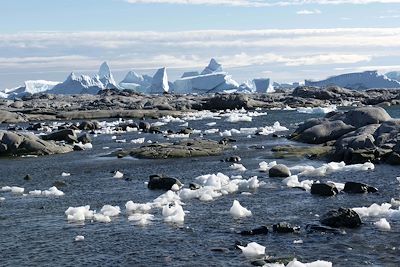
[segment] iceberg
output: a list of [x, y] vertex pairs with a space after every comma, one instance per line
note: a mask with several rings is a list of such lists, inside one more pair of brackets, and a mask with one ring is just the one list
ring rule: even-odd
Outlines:
[[217, 62], [214, 58], [212, 58], [209, 63], [209, 64], [201, 73], [201, 75], [211, 74], [212, 73], [223, 72], [222, 67], [222, 65]]
[[391, 71], [393, 72], [389, 72], [384, 75], [390, 79], [395, 80], [400, 82], [400, 71]]
[[184, 72], [182, 76], [180, 77], [182, 78], [191, 77], [198, 76], [201, 74], [197, 71], [190, 71], [188, 72]]
[[152, 83], [148, 90], [148, 93], [153, 94], [159, 94], [168, 93], [169, 91], [169, 87], [168, 78], [165, 66], [164, 68], [157, 69], [157, 71], [154, 75], [152, 81]]
[[145, 92], [147, 88], [151, 86], [153, 78], [147, 75], [141, 75], [132, 70], [127, 73], [125, 77], [119, 84], [119, 86], [123, 89], [133, 90], [141, 92]]
[[326, 86], [335, 85], [346, 88], [351, 89], [359, 89], [382, 88], [400, 88], [400, 82], [395, 80], [389, 79], [387, 76], [378, 74], [378, 71], [364, 71], [366, 72], [344, 74], [336, 76], [331, 77], [325, 80], [315, 81], [305, 80], [305, 86], [326, 87]]
[[270, 93], [274, 92], [274, 89], [271, 83], [269, 78], [256, 78], [258, 79], [254, 79], [253, 82], [255, 86], [255, 91], [258, 93]]
[[99, 79], [102, 83], [105, 89], [118, 89], [118, 86], [115, 81], [107, 62], [103, 62], [101, 65], [98, 73]]
[[9, 98], [20, 98], [26, 95], [41, 93], [50, 90], [60, 83], [60, 82], [53, 81], [39, 80], [29, 80], [24, 82], [24, 86], [19, 87], [11, 89], [6, 89], [4, 92], [0, 93], [0, 97]]

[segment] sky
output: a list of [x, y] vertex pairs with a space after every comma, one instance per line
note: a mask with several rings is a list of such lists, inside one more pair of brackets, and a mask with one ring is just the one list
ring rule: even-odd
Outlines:
[[182, 0], [2, 0], [0, 13], [0, 89], [22, 86], [25, 80], [44, 80], [63, 81], [70, 72], [94, 75], [103, 61], [107, 61], [117, 80], [121, 80], [129, 70], [152, 76], [157, 68], [166, 67], [171, 81], [175, 80], [185, 71], [202, 70], [213, 57], [222, 64], [224, 69], [240, 83], [251, 78], [266, 77], [278, 82], [294, 82], [309, 79], [315, 80], [342, 73], [369, 70], [377, 70], [382, 73], [400, 69], [400, 0]]

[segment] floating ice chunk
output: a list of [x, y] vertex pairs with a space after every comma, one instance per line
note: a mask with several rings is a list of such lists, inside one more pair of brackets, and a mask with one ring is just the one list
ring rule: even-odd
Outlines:
[[311, 189], [311, 187], [314, 182], [315, 181], [310, 180], [306, 180], [299, 182], [298, 177], [297, 175], [293, 175], [291, 176], [286, 178], [281, 182], [283, 183], [289, 187], [293, 188], [294, 187], [304, 188], [305, 190], [310, 191]]
[[190, 123], [186, 122], [178, 126], [183, 127], [187, 127], [190, 125], [188, 124]]
[[329, 162], [331, 163], [324, 164], [320, 167], [316, 168], [315, 167], [306, 165], [307, 166], [295, 166], [290, 168], [291, 171], [300, 171], [299, 176], [324, 176], [333, 173], [343, 171], [362, 171], [373, 170], [375, 167], [373, 163], [367, 162], [363, 164], [346, 165], [344, 162]]
[[250, 242], [252, 243], [247, 244], [247, 246], [238, 246], [241, 250], [243, 254], [246, 258], [253, 258], [263, 256], [265, 255], [265, 247], [255, 242]]
[[234, 163], [228, 167], [231, 169], [241, 171], [245, 171], [247, 170], [242, 164]]
[[84, 241], [85, 238], [83, 237], [85, 236], [79, 235], [77, 236], [76, 236], [74, 240], [75, 242], [79, 242]]
[[385, 217], [395, 215], [400, 215], [400, 210], [389, 209], [393, 206], [389, 203], [384, 203], [380, 205], [379, 205], [375, 203], [368, 207], [361, 207], [353, 208], [354, 211], [357, 212], [360, 217], [376, 217], [380, 216]]
[[260, 135], [264, 135], [264, 136], [272, 134], [276, 132], [284, 131], [288, 131], [289, 129], [283, 126], [282, 127], [278, 121], [276, 122], [275, 122], [273, 126], [266, 126], [259, 129], [257, 133]]
[[208, 129], [203, 132], [206, 134], [214, 134], [219, 132], [219, 129], [218, 129], [212, 128], [214, 129]]
[[63, 177], [67, 177], [71, 175], [70, 173], [62, 172], [61, 175]]
[[90, 143], [81, 144], [83, 143], [81, 142], [73, 144], [77, 146], [78, 146], [84, 150], [88, 149], [92, 149], [93, 147], [94, 146]]
[[137, 214], [130, 215], [128, 218], [128, 220], [134, 222], [135, 226], [136, 225], [144, 226], [147, 225], [154, 219], [154, 215], [150, 214], [146, 214], [136, 213]]
[[296, 244], [303, 244], [303, 240], [299, 239], [300, 240], [294, 240], [293, 243]]
[[180, 190], [180, 189], [179, 185], [175, 184], [171, 187], [172, 192], [173, 191], [175, 191], [175, 192]]
[[138, 144], [143, 144], [145, 142], [145, 138], [137, 138], [139, 139], [135, 139], [131, 140], [131, 143]]
[[69, 207], [65, 212], [68, 221], [75, 222], [79, 222], [84, 221], [87, 219], [92, 219], [94, 215], [94, 211], [90, 210], [90, 206], [88, 204], [87, 206], [75, 207]]
[[218, 123], [214, 122], [209, 122], [211, 123], [206, 123], [206, 127], [207, 126], [211, 127], [216, 125]]
[[4, 197], [0, 197], [0, 202], [5, 201], [5, 198]]
[[119, 178], [123, 178], [124, 174], [122, 172], [118, 171], [115, 172], [113, 177], [116, 178], [121, 179]]
[[23, 194], [25, 189], [21, 187], [13, 186], [12, 186], [10, 191], [15, 194]]
[[397, 180], [400, 184], [400, 177], [396, 177]]
[[117, 138], [117, 136], [112, 136], [111, 138], [112, 140], [116, 140]]
[[384, 231], [388, 231], [392, 228], [391, 227], [389, 223], [385, 218], [381, 218], [381, 219], [373, 224], [379, 229]]
[[251, 216], [252, 215], [251, 211], [240, 205], [239, 201], [235, 200], [234, 201], [232, 206], [230, 209], [230, 213], [235, 219], [239, 219], [245, 217]]
[[166, 123], [164, 122], [157, 122], [150, 124], [155, 127], [160, 127], [166, 125]]
[[177, 203], [182, 204], [180, 201], [180, 196], [176, 193], [170, 190], [165, 193], [161, 195], [153, 201], [153, 205], [154, 207], [158, 207], [160, 208], [171, 203]]
[[110, 216], [105, 215], [101, 214], [94, 214], [93, 217], [94, 221], [100, 222], [107, 223], [111, 222], [111, 220]]
[[64, 191], [63, 193], [62, 191], [57, 189], [58, 188], [54, 186], [52, 187], [47, 190], [42, 191], [42, 195], [47, 196], [62, 196], [64, 195]]
[[332, 263], [327, 261], [323, 261], [319, 260], [314, 262], [308, 263], [302, 263], [294, 259], [294, 260], [290, 262], [285, 266], [288, 267], [332, 267]]
[[126, 143], [126, 139], [116, 139], [116, 141], [115, 139], [116, 143]]
[[336, 105], [329, 105], [331, 106], [323, 107], [313, 107], [315, 108], [307, 107], [301, 107], [296, 110], [300, 113], [315, 114], [326, 114], [330, 112], [338, 110]]
[[42, 195], [42, 191], [40, 190], [31, 190], [33, 191], [29, 191], [29, 195], [35, 196], [39, 196]]
[[104, 205], [100, 211], [100, 213], [106, 216], [112, 217], [117, 216], [119, 215], [121, 211], [119, 206], [105, 205]]
[[135, 203], [132, 201], [128, 201], [125, 205], [125, 206], [127, 213], [146, 213], [150, 211], [152, 207], [151, 208], [151, 204], [147, 203], [142, 204], [140, 203]]
[[164, 216], [164, 220], [167, 222], [178, 223], [183, 223], [184, 221], [185, 213], [181, 205], [177, 202], [176, 202], [172, 205], [165, 205], [162, 210], [162, 215]]
[[271, 161], [273, 162], [268, 163], [264, 161], [260, 163], [259, 164], [259, 171], [264, 172], [268, 172], [273, 166], [277, 165], [277, 162], [275, 161]]
[[391, 198], [391, 204], [393, 208], [397, 208], [400, 207], [400, 200], [398, 199]]
[[162, 118], [161, 119], [162, 122], [167, 123], [173, 122], [184, 123], [185, 121], [179, 118], [177, 118], [169, 115], [167, 116], [166, 116]]
[[189, 138], [190, 136], [190, 134], [171, 134], [167, 136], [170, 138]]
[[226, 120], [228, 122], [236, 123], [237, 122], [250, 122], [252, 121], [252, 117], [248, 116], [244, 114], [241, 114], [233, 113], [229, 115]]

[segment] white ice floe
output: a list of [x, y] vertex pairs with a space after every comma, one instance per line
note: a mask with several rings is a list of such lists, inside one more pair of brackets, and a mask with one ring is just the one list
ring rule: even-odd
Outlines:
[[206, 134], [214, 134], [219, 132], [219, 129], [213, 128], [212, 129], [208, 129], [203, 132]]
[[360, 217], [396, 217], [400, 216], [400, 208], [398, 209], [391, 209], [392, 205], [389, 203], [383, 203], [380, 205], [376, 203], [375, 203], [368, 207], [357, 207], [352, 209], [356, 212], [357, 212]]
[[252, 214], [252, 212], [246, 208], [241, 206], [241, 205], [238, 200], [234, 200], [232, 207], [230, 209], [230, 214], [234, 217], [232, 218], [238, 219], [251, 216]]
[[273, 166], [277, 165], [277, 162], [275, 161], [271, 161], [273, 162], [268, 163], [264, 161], [260, 163], [259, 164], [259, 171], [264, 172], [268, 172]]
[[24, 188], [15, 186], [3, 186], [1, 189], [1, 191], [6, 192], [10, 192], [16, 194], [23, 194], [25, 190]]
[[178, 126], [183, 127], [187, 127], [190, 125], [188, 124], [190, 123], [186, 122]]
[[276, 121], [273, 126], [267, 126], [259, 128], [257, 133], [260, 135], [269, 135], [275, 133], [275, 132], [288, 131], [289, 129], [285, 127], [280, 125], [280, 122]]
[[162, 122], [166, 123], [175, 122], [179, 123], [183, 123], [186, 121], [181, 119], [182, 118], [177, 118], [169, 115], [167, 116], [166, 116], [162, 118], [161, 119]]
[[126, 211], [131, 214], [134, 213], [145, 213], [149, 212], [152, 208], [151, 203], [135, 203], [132, 201], [128, 201], [125, 205]]
[[381, 218], [380, 220], [374, 223], [374, 224], [379, 230], [388, 231], [392, 228], [391, 227], [389, 223], [385, 218]]
[[82, 144], [82, 142], [78, 142], [80, 143], [74, 143], [74, 145], [78, 146], [84, 150], [88, 149], [92, 149], [93, 147], [94, 146], [90, 143]]
[[393, 208], [397, 208], [400, 207], [400, 199], [397, 199], [391, 198], [391, 203], [389, 204], [391, 204]]
[[156, 198], [152, 203], [152, 207], [160, 208], [171, 203], [177, 203], [182, 204], [180, 196], [177, 193], [170, 190]]
[[253, 118], [245, 114], [240, 114], [234, 113], [230, 115], [229, 115], [226, 120], [228, 122], [234, 123], [239, 122], [251, 122]]
[[400, 184], [400, 177], [396, 177], [396, 179]]
[[238, 246], [241, 250], [243, 254], [246, 258], [253, 258], [263, 256], [265, 255], [265, 247], [255, 242], [251, 242], [244, 247], [245, 246]]
[[159, 127], [163, 126], [167, 124], [168, 123], [164, 122], [159, 121], [159, 122], [152, 123], [151, 125], [155, 127]]
[[214, 122], [209, 122], [211, 123], [206, 123], [206, 127], [207, 126], [211, 127], [216, 125], [218, 123]]
[[331, 106], [323, 107], [301, 107], [296, 110], [300, 113], [313, 114], [326, 114], [330, 112], [338, 110], [336, 105], [329, 105]]
[[42, 191], [42, 195], [47, 196], [63, 196], [64, 194], [65, 193], [58, 189], [56, 189], [58, 188], [54, 186], [52, 187], [47, 190]]
[[98, 222], [107, 223], [111, 222], [111, 220], [110, 216], [105, 215], [103, 214], [99, 214], [95, 213], [93, 216], [93, 220]]
[[0, 202], [5, 201], [5, 198], [4, 197], [0, 197]]
[[[294, 259], [285, 266], [288, 267], [332, 267], [333, 265], [331, 262], [325, 261], [320, 260], [309, 263], [303, 263], [299, 261], [296, 259]], [[280, 265], [283, 266], [285, 265]]]
[[106, 216], [112, 217], [117, 216], [121, 213], [120, 207], [119, 206], [105, 205], [104, 205], [100, 211], [100, 213]]
[[34, 196], [41, 196], [42, 195], [42, 191], [40, 190], [31, 190], [33, 191], [29, 191], [29, 195]]
[[164, 218], [164, 221], [168, 222], [177, 223], [183, 223], [184, 221], [185, 213], [182, 207], [178, 202], [174, 202], [174, 204], [166, 205], [164, 206], [162, 210], [162, 214]]
[[145, 142], [145, 138], [139, 138], [131, 140], [131, 143], [138, 144], [143, 144]]
[[292, 173], [296, 173], [300, 176], [324, 176], [332, 173], [344, 171], [364, 171], [373, 170], [375, 167], [373, 163], [367, 162], [363, 164], [346, 165], [344, 162], [331, 162], [322, 165], [322, 166], [317, 168], [313, 166], [307, 165], [297, 165], [289, 168]]
[[149, 224], [153, 219], [154, 221], [154, 215], [150, 214], [142, 213], [136, 213], [134, 214], [129, 216], [128, 219], [128, 220], [133, 222], [136, 225], [144, 226]]
[[71, 174], [66, 172], [62, 172], [61, 175], [63, 177], [67, 177], [71, 175]]
[[242, 164], [234, 163], [233, 164], [229, 166], [229, 168], [234, 170], [241, 171], [242, 171], [242, 172], [247, 170], [246, 167], [245, 168]]
[[272, 134], [276, 132], [287, 131], [288, 129], [287, 127], [281, 126], [279, 122], [275, 122], [273, 126], [268, 126], [256, 128], [257, 127], [234, 129], [226, 130], [220, 133], [221, 136], [230, 137], [228, 136], [239, 135], [252, 135], [257, 134], [266, 136]]
[[300, 182], [297, 175], [293, 175], [289, 177], [288, 177], [283, 180], [282, 179], [282, 183], [289, 187], [293, 188], [294, 187], [304, 188], [305, 190], [310, 191], [311, 189], [311, 187], [314, 182], [315, 181], [309, 180], [305, 180]]
[[85, 236], [79, 235], [77, 236], [76, 236], [74, 240], [75, 242], [79, 242], [84, 241], [85, 238], [83, 237]]
[[93, 218], [94, 212], [93, 210], [90, 210], [90, 206], [88, 204], [87, 206], [75, 207], [69, 207], [65, 212], [66, 217], [67, 215], [67, 220], [73, 222], [84, 222], [85, 220], [89, 220]]
[[122, 172], [118, 171], [115, 172], [113, 177], [116, 178], [121, 179], [119, 178], [123, 178], [124, 174]]

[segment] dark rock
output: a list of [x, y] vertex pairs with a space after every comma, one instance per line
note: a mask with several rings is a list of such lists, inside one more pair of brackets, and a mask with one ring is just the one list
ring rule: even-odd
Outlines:
[[361, 219], [357, 213], [351, 209], [345, 208], [338, 208], [340, 209], [330, 211], [324, 215], [322, 216], [320, 220], [321, 224], [329, 226], [339, 228], [337, 227], [356, 228], [362, 225]]
[[55, 181], [54, 183], [53, 181], [53, 186], [57, 187], [58, 188], [64, 187], [68, 185], [67, 184], [65, 181]]
[[362, 193], [373, 193], [378, 192], [378, 189], [374, 187], [370, 186], [366, 184], [355, 182], [346, 182], [343, 191], [347, 193], [355, 193], [353, 194]]
[[333, 196], [339, 193], [338, 190], [334, 184], [326, 183], [313, 183], [311, 187], [311, 194], [322, 196]]
[[291, 226], [289, 223], [283, 222], [276, 224], [273, 225], [273, 232], [280, 233], [291, 233], [298, 232], [300, 228], [299, 226]]
[[34, 123], [36, 124], [30, 125], [29, 128], [28, 126], [26, 130], [31, 131], [37, 131], [43, 127], [42, 123]]
[[74, 145], [73, 148], [74, 151], [82, 151], [85, 149], [83, 147], [78, 145]]
[[176, 183], [180, 188], [182, 185], [182, 184], [178, 179], [170, 177], [166, 177], [157, 175], [152, 175], [149, 177], [148, 188], [151, 190], [171, 190], [171, 189]]
[[251, 264], [254, 266], [263, 266], [267, 264], [267, 263], [266, 261], [262, 259], [258, 259], [258, 260], [251, 261]]
[[196, 183], [190, 183], [189, 185], [189, 189], [192, 190], [197, 190], [201, 188], [201, 185], [200, 185]]
[[238, 156], [232, 156], [228, 158], [227, 157], [226, 162], [228, 162], [237, 163], [241, 161], [241, 158]]
[[259, 235], [263, 235], [268, 234], [268, 230], [267, 226], [263, 226], [250, 230], [245, 230], [240, 232], [241, 235], [248, 236]]
[[156, 134], [160, 134], [163, 132], [159, 129], [161, 128], [157, 126], [150, 126], [150, 128], [148, 130], [149, 133]]
[[95, 130], [100, 129], [100, 125], [98, 121], [83, 121], [79, 124], [78, 128], [81, 130]]
[[64, 141], [68, 143], [78, 143], [78, 141], [76, 135], [74, 131], [70, 129], [64, 129], [66, 130], [62, 130], [51, 133], [47, 135], [42, 136], [42, 139], [45, 140]]
[[192, 128], [187, 128], [183, 129], [176, 133], [181, 134], [186, 134], [184, 135], [192, 134], [193, 130]]
[[380, 107], [360, 107], [362, 108], [357, 108], [349, 111], [345, 113], [345, 116], [343, 121], [347, 124], [355, 126], [357, 128], [371, 124], [379, 124], [383, 122], [387, 121], [391, 119], [390, 115], [386, 112], [386, 110]]
[[92, 141], [92, 140], [89, 134], [85, 133], [83, 134], [80, 136], [79, 136], [77, 140], [80, 142], [82, 142], [82, 144], [91, 143]]
[[32, 179], [31, 175], [27, 174], [24, 178], [24, 180], [28, 180], [26, 181], [32, 180]]
[[225, 253], [229, 253], [229, 249], [227, 248], [218, 247], [214, 247], [210, 249], [211, 251], [216, 252]]
[[269, 169], [269, 177], [280, 177], [285, 178], [291, 176], [291, 173], [288, 167], [282, 164], [278, 164]]
[[139, 129], [146, 132], [149, 130], [150, 130], [151, 125], [150, 124], [150, 123], [144, 121], [140, 121], [139, 124]]

